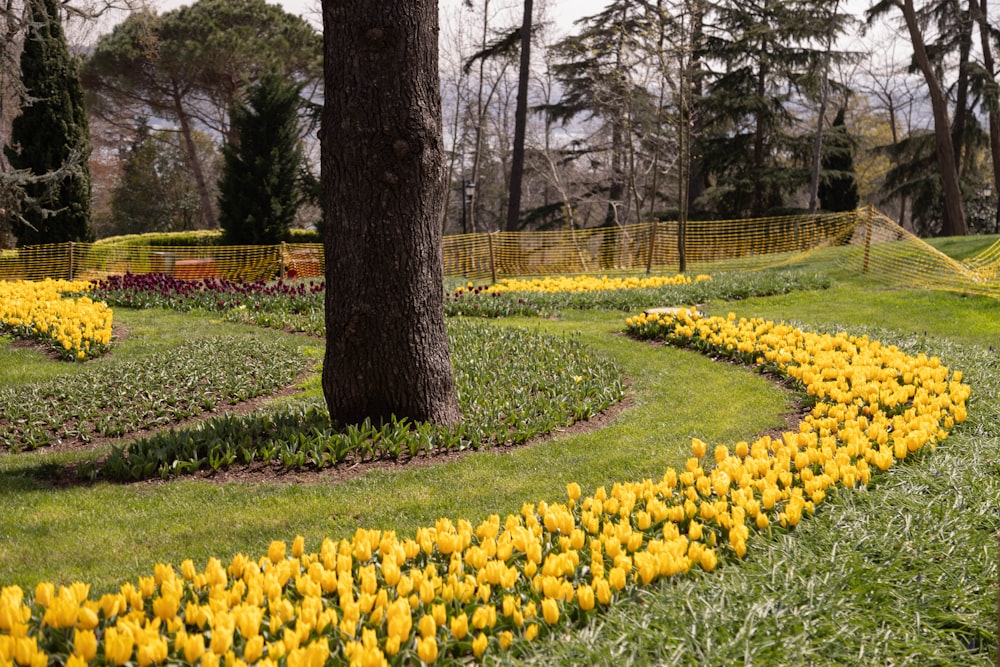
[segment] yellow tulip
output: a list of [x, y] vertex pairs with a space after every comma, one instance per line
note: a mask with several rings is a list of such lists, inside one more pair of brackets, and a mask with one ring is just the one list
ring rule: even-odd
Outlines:
[[86, 661], [93, 660], [97, 653], [98, 645], [95, 633], [91, 630], [82, 630], [78, 629], [74, 631], [73, 648], [75, 654]]
[[437, 625], [432, 615], [423, 615], [420, 619], [418, 626], [421, 637], [425, 638], [432, 637], [436, 634]]
[[272, 541], [269, 546], [268, 551], [268, 559], [274, 564], [276, 564], [285, 558], [286, 550], [286, 544], [282, 541]]
[[79, 612], [79, 604], [69, 596], [61, 595], [51, 599], [45, 611], [42, 621], [42, 625], [57, 628], [70, 628], [76, 625]]
[[464, 613], [462, 613], [452, 617], [450, 625], [450, 630], [453, 637], [457, 640], [461, 640], [465, 638], [469, 631], [468, 616]]
[[595, 605], [595, 598], [594, 589], [588, 585], [581, 585], [577, 590], [576, 594], [579, 606], [584, 611], [589, 611], [593, 609]]
[[700, 558], [700, 564], [703, 570], [707, 572], [712, 572], [717, 564], [717, 557], [713, 549], [706, 549], [702, 551]]
[[[76, 625], [76, 629], [88, 630], [92, 630], [97, 627], [100, 622], [98, 615], [93, 607], [84, 605], [79, 608]], [[95, 602], [89, 602], [88, 605], [95, 605]]]
[[426, 664], [430, 664], [436, 661], [438, 653], [438, 645], [434, 636], [417, 638], [417, 654], [421, 661]]
[[570, 500], [577, 501], [581, 497], [582, 491], [580, 485], [575, 482], [567, 484], [567, 494]]
[[131, 633], [119, 631], [118, 627], [111, 627], [106, 630], [104, 638], [104, 648], [105, 658], [109, 661], [118, 666], [122, 665], [130, 660], [133, 652], [134, 641]]
[[705, 456], [707, 449], [707, 444], [701, 440], [697, 438], [693, 438], [691, 442], [691, 448], [693, 456], [699, 459]]
[[46, 607], [50, 605], [55, 596], [55, 587], [53, 583], [49, 582], [41, 582], [35, 586], [35, 601], [39, 604]]
[[555, 599], [549, 598], [543, 599], [541, 604], [543, 617], [548, 624], [553, 625], [558, 622], [560, 615], [558, 604]]
[[483, 657], [488, 645], [488, 637], [481, 631], [473, 641], [472, 644], [473, 653], [477, 659]]
[[245, 661], [249, 664], [256, 663], [263, 654], [264, 643], [264, 639], [262, 635], [257, 635], [246, 642], [243, 649], [243, 656]]

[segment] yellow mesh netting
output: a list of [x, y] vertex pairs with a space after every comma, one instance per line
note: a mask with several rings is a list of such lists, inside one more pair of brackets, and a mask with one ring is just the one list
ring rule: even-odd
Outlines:
[[183, 279], [223, 278], [233, 280], [267, 280], [282, 276], [316, 277], [324, 274], [323, 250], [321, 244], [284, 244], [272, 246], [145, 246], [105, 244], [69, 243], [26, 247], [0, 255], [0, 279], [20, 279], [35, 280], [47, 277], [85, 279], [98, 279], [111, 274], [162, 272]]
[[[583, 230], [455, 235], [443, 238], [444, 274], [494, 282], [507, 277], [582, 274], [679, 272], [682, 245], [687, 274], [749, 271], [808, 262], [820, 254], [851, 270], [878, 277], [881, 281], [930, 289], [961, 291], [1000, 297], [1000, 240], [976, 256], [959, 262], [946, 256], [871, 208], [846, 213], [737, 220], [689, 221], [683, 228], [675, 221]], [[26, 247], [0, 254], [0, 279], [76, 278], [93, 280], [110, 274], [160, 272], [183, 278], [271, 279], [284, 276], [321, 277], [325, 270], [322, 244], [282, 244], [274, 246], [148, 247], [129, 245], [75, 243]]]
[[457, 235], [445, 238], [445, 275], [462, 275], [472, 278], [491, 278], [578, 273], [632, 272], [650, 270], [680, 270], [680, 238], [684, 240], [687, 272], [698, 272], [759, 269], [803, 260], [808, 252], [821, 248], [842, 245], [851, 235], [858, 223], [858, 211], [834, 215], [779, 217], [748, 220], [689, 221], [682, 232], [677, 222], [659, 222], [588, 230]]
[[841, 259], [842, 266], [877, 277], [886, 282], [924, 289], [954, 291], [1000, 297], [1000, 240], [974, 257], [961, 261], [952, 259], [902, 228], [889, 218], [870, 209], [865, 216], [859, 216], [859, 223], [852, 235], [847, 251]]

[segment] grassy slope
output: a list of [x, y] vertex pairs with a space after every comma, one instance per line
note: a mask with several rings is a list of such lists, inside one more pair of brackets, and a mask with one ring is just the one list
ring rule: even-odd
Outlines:
[[[840, 275], [841, 285], [832, 290], [711, 306], [709, 310], [794, 320], [818, 327], [883, 328], [879, 337], [942, 355], [946, 362], [965, 370], [974, 389], [970, 419], [936, 452], [889, 472], [872, 491], [843, 494], [791, 534], [755, 541], [745, 563], [666, 583], [634, 603], [622, 604], [585, 628], [541, 642], [509, 660], [523, 664], [689, 664], [693, 665], [908, 664], [990, 665], [995, 654], [995, 630], [1000, 433], [1000, 357], [988, 348], [1000, 339], [1000, 312], [995, 300], [907, 291], [883, 291]], [[31, 474], [52, 459], [44, 454], [29, 458], [0, 457], [0, 505], [13, 511], [0, 513], [0, 578], [6, 583], [85, 578], [100, 590], [151, 571], [152, 562], [264, 551], [268, 540], [303, 533], [313, 547], [322, 535], [344, 536], [360, 525], [408, 530], [443, 515], [474, 518], [517, 510], [521, 501], [563, 497], [565, 481], [576, 479], [587, 489], [614, 480], [656, 475], [665, 465], [682, 463], [692, 434], [712, 442], [730, 442], [779, 425], [790, 397], [758, 376], [681, 351], [644, 346], [610, 335], [622, 325], [618, 315], [573, 312], [562, 322], [527, 320], [518, 324], [553, 331], [578, 331], [585, 341], [614, 357], [631, 376], [634, 406], [608, 428], [508, 453], [475, 455], [441, 466], [377, 473], [338, 486], [218, 486], [190, 481], [159, 485], [52, 490]]]
[[[139, 311], [118, 309], [114, 311], [115, 335], [119, 337], [112, 355], [79, 364], [52, 359], [36, 346], [28, 347], [10, 345], [2, 343], [11, 339], [0, 337], [0, 386], [5, 387], [57, 377], [72, 375], [93, 367], [125, 360], [168, 358], [170, 350], [186, 340], [224, 335], [291, 341], [303, 350], [321, 350], [323, 343], [302, 337], [292, 337], [276, 331], [247, 327], [225, 322], [217, 316], [162, 310]], [[238, 357], [238, 350], [233, 350], [234, 362]]]
[[864, 331], [934, 355], [963, 370], [974, 389], [970, 419], [938, 450], [889, 472], [870, 491], [841, 494], [792, 534], [755, 542], [745, 563], [666, 584], [634, 604], [623, 605], [582, 631], [555, 638], [520, 659], [521, 664], [650, 665], [993, 665], [996, 654], [997, 577], [1000, 480], [1000, 353], [993, 347], [1000, 339], [1000, 302], [990, 299], [908, 291], [886, 291], [848, 279], [840, 288], [819, 293], [802, 293], [710, 307], [713, 312], [799, 321], [815, 327]]
[[[690, 436], [729, 440], [780, 425], [780, 414], [788, 408], [790, 396], [762, 378], [738, 368], [718, 365], [696, 354], [668, 349], [656, 349], [611, 335], [623, 325], [618, 315], [597, 314], [563, 322], [523, 321], [524, 326], [571, 332], [614, 356], [632, 379], [635, 407], [606, 429], [503, 453], [479, 453], [442, 465], [382, 471], [340, 484], [220, 485], [198, 481], [122, 486], [104, 484], [56, 490], [45, 481], [46, 466], [82, 456], [39, 453], [28, 456], [0, 456], [0, 504], [10, 509], [0, 514], [0, 572], [4, 583], [31, 585], [46, 578], [64, 583], [79, 578], [93, 583], [95, 593], [150, 572], [157, 561], [177, 563], [188, 556], [202, 563], [211, 555], [227, 557], [236, 552], [264, 553], [270, 540], [304, 535], [314, 548], [324, 536], [345, 537], [361, 526], [409, 531], [443, 516], [476, 519], [518, 511], [522, 502], [563, 498], [567, 482], [575, 480], [590, 487], [623, 479], [659, 475], [667, 465], [681, 465]], [[184, 321], [164, 319], [163, 336], [175, 335]]]

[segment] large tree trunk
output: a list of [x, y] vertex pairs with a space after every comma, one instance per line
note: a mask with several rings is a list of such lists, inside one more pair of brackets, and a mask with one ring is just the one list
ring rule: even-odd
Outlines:
[[[986, 94], [987, 103], [989, 114], [990, 151], [992, 162], [994, 192], [1000, 194], [1000, 103], [995, 90], [989, 90]], [[980, 0], [976, 17], [980, 32], [981, 45], [983, 52], [984, 66], [992, 81], [996, 79], [996, 70], [990, 38], [990, 27], [988, 23], [988, 0]], [[1000, 205], [998, 205], [995, 214], [995, 227], [996, 233], [1000, 233]]]
[[515, 114], [515, 129], [512, 161], [510, 175], [510, 186], [506, 224], [506, 232], [518, 232], [522, 186], [528, 99], [528, 86], [530, 74], [530, 52], [533, 12], [533, 0], [524, 0], [518, 87]]
[[440, 210], [443, 201], [441, 107], [438, 71], [438, 4], [436, 0], [365, 0], [354, 4], [328, 0], [323, 4], [325, 79], [321, 160], [324, 213], [324, 247], [326, 258], [326, 348], [322, 383], [331, 419], [341, 423], [387, 420], [391, 416], [447, 424], [461, 421], [455, 394], [444, 317]]
[[178, 119], [185, 152], [194, 178], [202, 212], [202, 218], [205, 226], [210, 229], [217, 229], [219, 225], [207, 183], [194, 140], [191, 120], [183, 105], [181, 93], [176, 88], [173, 92], [174, 113]]
[[956, 3], [955, 11], [959, 13], [959, 48], [958, 77], [955, 87], [955, 111], [952, 123], [952, 133], [953, 155], [961, 177], [964, 171], [963, 164], [963, 153], [969, 109], [968, 102], [970, 79], [969, 73], [973, 23], [972, 14], [975, 10], [975, 0], [970, 0], [967, 14], [962, 12]]
[[[764, 167], [765, 155], [765, 135], [767, 131], [764, 119], [764, 111], [758, 110], [755, 115], [753, 150], [753, 161], [754, 175], [750, 215], [754, 218], [763, 216], [766, 207], [765, 200], [765, 194], [761, 176]], [[767, 67], [762, 61], [757, 76], [757, 85], [756, 92], [759, 100], [763, 100], [766, 92]]]
[[914, 60], [922, 73], [928, 88], [933, 114], [937, 158], [943, 184], [945, 209], [942, 234], [947, 236], [968, 234], [968, 228], [964, 213], [957, 166], [948, 118], [946, 98], [928, 56], [912, 0], [904, 0], [900, 5], [911, 40], [914, 51]]
[[701, 99], [703, 95], [703, 82], [705, 74], [702, 55], [704, 47], [704, 21], [705, 9], [703, 3], [694, 1], [691, 5], [692, 18], [691, 25], [691, 38], [690, 93], [688, 105], [689, 120], [688, 157], [689, 162], [687, 170], [687, 208], [697, 207], [697, 201], [705, 191], [705, 178], [702, 159], [699, 152], [695, 147], [700, 138], [704, 123], [704, 118], [701, 106]]
[[[474, 139], [474, 149], [471, 182], [474, 188], [479, 185], [479, 175], [481, 164], [483, 135], [486, 118], [486, 109], [488, 105], [484, 98], [484, 83], [486, 58], [479, 58], [479, 72]], [[464, 214], [468, 233], [476, 233], [476, 199], [474, 194], [471, 201], [465, 202], [464, 183], [463, 184], [463, 207], [467, 207]], [[483, 20], [480, 44], [480, 48], [485, 51], [488, 45], [489, 31], [489, 12], [490, 0], [484, 0], [483, 7]], [[492, 99], [492, 90], [488, 97]]]

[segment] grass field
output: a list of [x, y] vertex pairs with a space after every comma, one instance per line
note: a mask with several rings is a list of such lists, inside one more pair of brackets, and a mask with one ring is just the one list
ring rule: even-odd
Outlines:
[[[644, 590], [586, 623], [488, 657], [497, 663], [553, 665], [994, 665], [997, 648], [997, 573], [1000, 509], [1000, 300], [885, 287], [842, 272], [820, 260], [802, 273], [823, 273], [829, 285], [737, 301], [709, 300], [701, 306], [710, 313], [789, 320], [809, 329], [863, 333], [914, 354], [938, 355], [949, 366], [962, 370], [972, 389], [968, 419], [939, 447], [885, 473], [866, 490], [839, 493], [794, 530], [756, 538], [743, 562], [727, 562], [710, 574], [697, 571]], [[576, 481], [587, 491], [617, 481], [659, 477], [667, 466], [683, 468], [692, 436], [713, 443], [730, 443], [784, 426], [797, 396], [759, 374], [688, 351], [638, 342], [622, 337], [623, 312], [585, 309], [576, 304], [554, 318], [502, 318], [489, 325], [571, 337], [618, 366], [628, 381], [628, 408], [600, 429], [563, 434], [520, 448], [477, 452], [431, 465], [385, 467], [341, 481], [216, 481], [190, 478], [132, 484], [56, 484], [57, 471], [108, 452], [115, 443], [56, 452], [0, 453], [0, 584], [33, 587], [38, 581], [89, 581], [95, 595], [152, 573], [154, 564], [267, 553], [269, 542], [302, 536], [313, 550], [324, 537], [347, 537], [363, 526], [409, 533], [442, 517], [480, 521], [490, 514], [518, 513], [523, 502], [564, 499], [567, 483]], [[188, 337], [245, 336], [249, 344], [258, 336], [300, 354], [305, 364], [320, 359], [321, 340], [233, 324], [214, 314], [116, 309], [116, 318], [130, 333], [113, 355], [169, 365], [170, 353]], [[0, 387], [16, 390], [26, 382], [79, 374], [109, 360], [67, 365], [6, 341], [0, 347]], [[299, 394], [281, 399], [281, 405], [318, 400], [318, 384], [314, 376], [301, 380]], [[239, 351], [224, 351], [224, 363], [238, 363]], [[948, 252], [966, 253], [964, 244], [949, 241]]]

